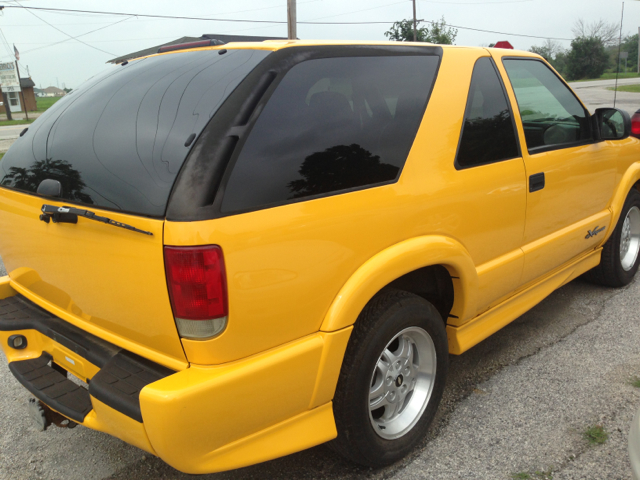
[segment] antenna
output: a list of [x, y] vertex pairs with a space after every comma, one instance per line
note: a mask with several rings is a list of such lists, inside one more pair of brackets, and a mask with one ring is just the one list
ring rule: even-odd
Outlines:
[[618, 55], [616, 73], [616, 77], [614, 91], [614, 102], [613, 107], [615, 108], [617, 96], [618, 77], [619, 73], [620, 65], [620, 61], [621, 41], [623, 24], [624, 12], [624, 2], [622, 2], [622, 12], [621, 17], [620, 30], [618, 50]]

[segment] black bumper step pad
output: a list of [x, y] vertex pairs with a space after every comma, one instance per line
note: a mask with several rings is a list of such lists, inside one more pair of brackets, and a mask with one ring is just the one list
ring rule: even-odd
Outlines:
[[9, 368], [18, 381], [37, 398], [50, 407], [78, 423], [82, 423], [87, 414], [92, 410], [92, 406], [89, 391], [77, 385], [49, 365], [52, 358], [49, 354], [44, 353], [38, 358], [9, 363]]
[[105, 366], [92, 378], [89, 387], [89, 391], [92, 396], [118, 411], [141, 423], [142, 418], [139, 400], [139, 394], [144, 386], [168, 376], [174, 372], [144, 359], [128, 351], [122, 351], [109, 360]]
[[100, 368], [114, 355], [119, 352], [120, 348], [74, 326], [43, 309], [20, 294], [0, 300], [0, 331], [10, 331], [31, 329], [36, 330], [79, 355]]
[[92, 409], [90, 395], [107, 405], [137, 421], [142, 422], [139, 398], [140, 391], [144, 386], [175, 373], [173, 371], [105, 341], [59, 318], [38, 306], [20, 294], [0, 301], [0, 331], [8, 332], [33, 329], [57, 342], [98, 367], [100, 371], [90, 380], [88, 391], [78, 386], [46, 364], [52, 359], [46, 351], [40, 358], [13, 362], [9, 364], [12, 373], [31, 393], [43, 402], [74, 421], [81, 422]]

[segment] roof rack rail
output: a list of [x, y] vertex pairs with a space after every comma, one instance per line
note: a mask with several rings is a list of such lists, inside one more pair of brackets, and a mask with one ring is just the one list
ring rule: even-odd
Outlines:
[[215, 39], [207, 39], [198, 41], [179, 44], [161, 46], [156, 53], [161, 53], [178, 50], [194, 48], [209, 46], [218, 45], [224, 45], [225, 42]]

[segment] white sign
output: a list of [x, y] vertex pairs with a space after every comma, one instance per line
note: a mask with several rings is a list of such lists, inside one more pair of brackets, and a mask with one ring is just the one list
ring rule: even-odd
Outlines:
[[14, 92], [21, 92], [20, 84], [15, 64], [12, 61], [7, 63], [0, 63], [0, 81], [1, 87], [3, 92], [7, 93]]

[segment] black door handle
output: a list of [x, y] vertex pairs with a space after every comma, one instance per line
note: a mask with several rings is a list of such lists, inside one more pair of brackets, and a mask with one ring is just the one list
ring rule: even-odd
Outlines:
[[545, 175], [543, 172], [541, 173], [534, 174], [529, 177], [529, 192], [533, 192], [541, 190], [545, 187]]

